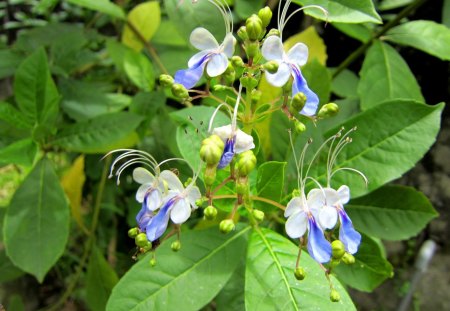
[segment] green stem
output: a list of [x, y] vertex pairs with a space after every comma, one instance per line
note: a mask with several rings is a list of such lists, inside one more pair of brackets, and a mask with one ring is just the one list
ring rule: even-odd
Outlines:
[[[284, 206], [279, 203], [269, 199], [260, 197], [258, 196], [250, 196], [249, 198], [252, 200], [264, 202], [274, 206], [282, 210], [285, 210], [285, 206]], [[237, 198], [237, 195], [216, 195], [218, 196], [213, 196], [213, 199], [220, 199]]]
[[362, 45], [345, 59], [337, 68], [332, 75], [333, 78], [340, 74], [344, 70], [364, 53], [371, 45], [375, 40], [379, 38], [383, 35], [389, 30], [398, 24], [404, 17], [408, 16], [411, 12], [419, 7], [424, 4], [428, 0], [416, 0], [399, 13], [396, 17], [384, 25], [378, 32], [373, 35], [371, 39], [366, 42]]

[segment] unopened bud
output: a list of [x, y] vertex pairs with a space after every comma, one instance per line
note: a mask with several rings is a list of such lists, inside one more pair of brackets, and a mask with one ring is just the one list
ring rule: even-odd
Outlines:
[[181, 244], [179, 240], [175, 240], [177, 241], [173, 241], [171, 244], [171, 247], [172, 251], [176, 252], [180, 250], [181, 248]]
[[242, 180], [236, 183], [236, 193], [240, 195], [245, 195], [247, 193], [248, 189], [247, 181], [248, 180], [244, 179], [246, 181], [242, 181]]
[[233, 55], [231, 59], [231, 63], [232, 63], [234, 67], [239, 68], [241, 68], [245, 66], [245, 65], [241, 57], [236, 55], [234, 57]]
[[217, 84], [212, 87], [213, 91], [224, 91], [228, 89], [229, 89], [229, 87], [224, 85], [218, 84]]
[[217, 135], [211, 135], [203, 140], [201, 144], [200, 151], [200, 155], [201, 159], [209, 165], [217, 165], [221, 159], [224, 148], [224, 143], [221, 138]]
[[339, 111], [339, 107], [337, 104], [333, 103], [330, 103], [323, 105], [320, 109], [318, 113], [318, 117], [323, 118], [331, 117], [336, 115]]
[[298, 189], [294, 189], [292, 192], [292, 197], [300, 197], [301, 195], [301, 191]]
[[246, 176], [255, 168], [257, 160], [252, 150], [248, 150], [240, 154], [239, 155], [236, 167], [237, 167], [240, 176]]
[[264, 28], [266, 28], [269, 24], [272, 17], [272, 13], [271, 9], [267, 6], [259, 10], [258, 15], [262, 22], [263, 29]]
[[184, 186], [187, 187], [191, 184], [193, 179], [190, 177], [188, 178], [187, 179], [184, 183]]
[[217, 215], [218, 211], [217, 210], [214, 206], [210, 205], [204, 209], [204, 215], [207, 220], [214, 220]]
[[278, 29], [272, 28], [274, 29], [270, 29], [270, 30], [266, 36], [266, 38], [270, 36], [280, 36], [280, 33]]
[[339, 302], [341, 298], [340, 299], [340, 295], [337, 290], [333, 289], [332, 288], [330, 295], [330, 300], [333, 302]]
[[141, 248], [148, 246], [149, 242], [145, 233], [139, 233], [135, 238], [135, 244], [139, 247], [143, 247]]
[[155, 258], [153, 258], [155, 257], [151, 258], [149, 262], [152, 267], [156, 266], [156, 262], [157, 263]]
[[159, 78], [160, 84], [165, 87], [170, 87], [174, 84], [174, 80], [173, 77], [167, 74], [161, 74]]
[[212, 186], [216, 178], [216, 171], [217, 165], [207, 165], [205, 169], [204, 177], [204, 181], [205, 185], [209, 187]]
[[183, 85], [178, 83], [174, 83], [172, 86], [172, 94], [177, 97], [183, 99], [189, 98], [189, 94], [188, 91]]
[[294, 272], [295, 278], [298, 280], [303, 280], [306, 276], [305, 270], [301, 267], [297, 267]]
[[246, 28], [248, 36], [249, 39], [253, 41], [258, 40], [263, 30], [263, 26], [261, 20], [257, 15], [253, 14], [246, 21]]
[[259, 55], [260, 51], [260, 46], [258, 41], [247, 41], [244, 46], [244, 48], [246, 52], [248, 58], [254, 58]]
[[238, 30], [237, 33], [238, 37], [243, 41], [247, 40], [249, 38], [247, 32], [247, 30], [245, 26], [241, 26]]
[[341, 259], [345, 254], [345, 247], [343, 243], [339, 240], [335, 240], [331, 243], [332, 249], [332, 257], [335, 259]]
[[202, 206], [205, 201], [205, 200], [203, 197], [195, 201], [196, 206], [198, 207], [202, 207]]
[[305, 124], [297, 120], [294, 121], [295, 125], [295, 129], [297, 133], [302, 133], [306, 131], [306, 127]]
[[352, 254], [348, 253], [345, 253], [342, 257], [342, 259], [341, 259], [344, 263], [348, 265], [356, 263], [355, 262], [355, 258]]
[[130, 230], [129, 228], [128, 235], [131, 238], [135, 238], [139, 233], [139, 229], [137, 228], [131, 228]]
[[260, 90], [254, 89], [251, 92], [251, 99], [252, 103], [256, 104], [257, 103], [259, 102], [262, 96], [262, 92]]
[[259, 222], [263, 221], [265, 215], [263, 211], [256, 209], [254, 209], [253, 212], [252, 212], [255, 219], [256, 220]]
[[307, 98], [305, 94], [301, 92], [298, 92], [298, 93], [294, 95], [291, 101], [291, 106], [293, 110], [297, 113], [301, 111], [305, 105], [307, 100]]
[[225, 219], [220, 222], [219, 227], [220, 231], [225, 234], [230, 232], [234, 230], [235, 229], [235, 225], [233, 221], [234, 220], [229, 219]]
[[279, 65], [277, 61], [271, 60], [273, 61], [269, 61], [264, 64], [263, 67], [265, 70], [272, 74], [276, 73], [278, 71]]

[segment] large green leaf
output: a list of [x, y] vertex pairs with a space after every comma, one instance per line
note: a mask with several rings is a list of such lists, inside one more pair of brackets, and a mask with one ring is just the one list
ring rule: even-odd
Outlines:
[[0, 79], [13, 75], [16, 70], [16, 69], [22, 61], [23, 60], [23, 56], [13, 51], [14, 50], [0, 50]]
[[[349, 186], [353, 197], [360, 196], [378, 188], [388, 182], [399, 177], [414, 166], [416, 162], [420, 160], [434, 142], [440, 127], [440, 119], [444, 104], [430, 106], [408, 100], [392, 100], [376, 106], [358, 115], [341, 125], [348, 129], [356, 126], [357, 130], [351, 134], [352, 143], [345, 148], [338, 158], [337, 167], [350, 167], [362, 171], [367, 177], [369, 181], [367, 188], [359, 175], [349, 172], [339, 172], [333, 177], [332, 184], [340, 185], [344, 184]], [[327, 137], [337, 133], [338, 127], [327, 133]], [[325, 161], [321, 161], [320, 166], [325, 168]], [[315, 177], [324, 178], [324, 174]]]
[[171, 240], [166, 241], [156, 252], [157, 263], [155, 267], [151, 267], [148, 261], [150, 256], [145, 257], [131, 268], [122, 278], [114, 289], [108, 302], [106, 309], [108, 311], [124, 310], [128, 311], [147, 310], [171, 310], [196, 311], [212, 300], [232, 275], [241, 258], [245, 256], [246, 236], [251, 228], [247, 227], [227, 235], [222, 235], [216, 227], [206, 230], [184, 232], [181, 237], [182, 249], [175, 254], [170, 248]]
[[141, 51], [144, 46], [144, 42], [141, 40], [149, 41], [156, 32], [160, 25], [161, 15], [160, 5], [158, 1], [149, 1], [137, 5], [130, 11], [127, 17], [128, 24], [131, 24], [134, 29], [139, 32], [140, 36], [136, 35], [135, 33], [129, 25], [126, 24], [122, 35], [122, 43], [138, 52]]
[[15, 164], [29, 166], [33, 163], [35, 157], [37, 152], [37, 144], [30, 139], [22, 139], [11, 144], [4, 148], [0, 148], [0, 164]]
[[331, 89], [335, 94], [341, 97], [349, 97], [353, 98], [358, 97], [357, 88], [360, 81], [356, 74], [351, 71], [346, 69], [334, 78], [332, 82]]
[[387, 240], [401, 240], [411, 238], [420, 232], [430, 220], [438, 216], [438, 215], [428, 200], [424, 195], [413, 188], [400, 186], [385, 186], [363, 197], [351, 201], [346, 207], [346, 209], [357, 229], [372, 236]]
[[332, 278], [333, 284], [341, 297], [341, 302], [330, 302], [330, 288], [326, 277], [320, 266], [306, 252], [302, 253], [300, 264], [306, 271], [306, 278], [302, 281], [298, 281], [294, 276], [294, 272], [298, 249], [292, 242], [277, 233], [265, 228], [257, 228], [251, 233], [247, 254], [245, 293], [246, 311], [285, 310], [356, 310], [349, 296], [336, 279]]
[[58, 113], [59, 107], [58, 103], [60, 98], [58, 91], [53, 81], [48, 67], [46, 54], [44, 48], [40, 48], [23, 61], [16, 71], [14, 86], [15, 99], [22, 113], [31, 121], [37, 124], [39, 129], [44, 135], [51, 131], [53, 131]]
[[357, 1], [351, 0], [295, 0], [292, 2], [304, 5], [316, 5], [321, 7], [328, 11], [328, 17], [322, 11], [315, 8], [309, 8], [305, 10], [305, 13], [319, 19], [326, 20], [329, 22], [352, 23], [362, 23], [366, 22], [377, 23], [381, 23], [381, 19], [375, 9], [372, 0], [361, 0]]
[[[281, 198], [282, 192], [284, 189], [284, 175], [286, 164], [286, 162], [278, 162], [272, 161], [270, 162], [266, 162], [258, 167], [256, 185], [256, 192], [259, 197], [267, 198], [272, 200], [276, 202], [279, 202]], [[265, 203], [256, 200], [255, 205], [257, 207], [261, 207], [264, 209], [274, 209], [274, 207]]]
[[409, 99], [423, 102], [424, 100], [417, 82], [407, 64], [399, 54], [390, 45], [376, 41], [369, 50], [364, 61], [362, 69], [360, 74], [361, 78], [358, 88], [358, 92], [361, 99], [361, 108], [365, 110], [383, 102], [383, 101], [395, 99]]
[[320, 100], [320, 105], [328, 103], [330, 98], [331, 84], [331, 76], [329, 72], [324, 65], [321, 64], [317, 59], [313, 59], [312, 61], [305, 65], [302, 69], [305, 78], [308, 82], [309, 87], [317, 94]]
[[118, 280], [118, 278], [114, 270], [105, 259], [98, 248], [94, 247], [87, 270], [86, 283], [86, 299], [91, 311], [104, 311], [111, 292]]
[[393, 276], [393, 267], [383, 256], [384, 251], [380, 248], [380, 244], [368, 236], [362, 235], [362, 241], [357, 252], [355, 255], [355, 263], [350, 265], [346, 265], [342, 263], [337, 266], [335, 271], [338, 277], [343, 283], [359, 290], [369, 292], [376, 288], [385, 280]]
[[15, 107], [10, 104], [6, 102], [0, 102], [0, 119], [6, 122], [13, 127], [21, 129], [28, 129], [32, 127], [32, 125], [31, 121], [27, 119], [25, 115]]
[[245, 258], [242, 258], [240, 263], [232, 275], [227, 283], [220, 292], [215, 299], [217, 311], [245, 311], [245, 297], [244, 293], [245, 279]]
[[68, 150], [87, 153], [104, 153], [116, 148], [122, 148], [129, 147], [136, 143], [136, 135], [134, 131], [143, 119], [143, 117], [131, 113], [123, 112], [107, 114], [71, 125], [59, 132], [52, 143]]
[[337, 23], [333, 23], [332, 25], [340, 31], [350, 37], [360, 41], [364, 43], [369, 41], [370, 40], [372, 36], [372, 32], [366, 25], [362, 24]]
[[7, 255], [16, 266], [33, 275], [41, 282], [48, 271], [56, 262], [63, 252], [68, 238], [70, 213], [67, 201], [51, 162], [44, 157], [33, 169], [15, 193], [7, 210], [4, 221], [4, 239]]
[[123, 65], [124, 70], [128, 77], [133, 83], [135, 85], [144, 91], [151, 91], [154, 87], [155, 81], [155, 76], [153, 66], [149, 59], [143, 54], [132, 50], [129, 50], [124, 54]]
[[418, 20], [405, 23], [395, 27], [388, 31], [385, 37], [385, 39], [399, 44], [413, 47], [423, 51], [444, 60], [450, 60], [450, 28], [432, 21], [422, 20]]
[[94, 1], [88, 0], [66, 0], [69, 2], [89, 9], [93, 10], [124, 20], [125, 18], [125, 14], [121, 7], [108, 0], [98, 0]]

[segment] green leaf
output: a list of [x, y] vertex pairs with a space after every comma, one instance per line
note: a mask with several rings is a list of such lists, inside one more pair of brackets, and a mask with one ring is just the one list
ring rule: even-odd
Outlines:
[[14, 266], [10, 260], [6, 255], [4, 250], [0, 250], [0, 283], [2, 283], [14, 280], [23, 275], [24, 273], [23, 271]]
[[239, 18], [244, 19], [248, 18], [250, 15], [258, 13], [257, 9], [263, 7], [265, 1], [261, 0], [235, 0], [234, 3], [234, 10]]
[[70, 213], [67, 201], [51, 162], [44, 157], [36, 165], [15, 193], [7, 210], [4, 221], [4, 239], [7, 255], [17, 267], [35, 276], [41, 284], [44, 279], [45, 275], [56, 262], [62, 254], [68, 239]]
[[361, 79], [357, 89], [361, 99], [361, 108], [365, 110], [381, 103], [386, 100], [399, 99], [409, 99], [423, 102], [424, 99], [420, 91], [420, 88], [413, 74], [410, 70], [407, 64], [399, 54], [390, 45], [376, 41], [368, 51], [360, 74]]
[[142, 121], [143, 117], [130, 113], [124, 112], [118, 112], [104, 115], [70, 125], [57, 134], [52, 144], [59, 146], [71, 151], [89, 153], [104, 153], [116, 148], [124, 148], [129, 147], [135, 144], [136, 140], [133, 135], [134, 131]]
[[366, 25], [360, 24], [338, 23], [332, 23], [333, 26], [340, 31], [350, 37], [360, 41], [364, 43], [368, 42], [371, 38], [372, 36], [372, 32]]
[[[420, 160], [434, 142], [440, 127], [440, 119], [444, 104], [430, 106], [408, 100], [393, 100], [376, 106], [358, 115], [341, 125], [348, 129], [356, 126], [357, 130], [351, 134], [352, 143], [345, 148], [338, 158], [336, 168], [343, 167], [350, 167], [362, 171], [367, 177], [369, 181], [367, 188], [359, 175], [349, 172], [340, 172], [333, 176], [332, 184], [340, 185], [344, 184], [350, 186], [352, 197], [361, 196], [380, 187], [386, 183], [399, 177], [414, 166], [416, 162]], [[335, 128], [327, 133], [326, 137], [336, 134], [339, 128]], [[320, 165], [325, 168], [326, 164], [324, 160]], [[325, 178], [323, 174], [317, 178]]]
[[450, 60], [450, 28], [432, 21], [422, 20], [418, 20], [405, 23], [395, 27], [388, 31], [384, 39], [400, 44], [416, 48], [441, 59], [442, 60]]
[[23, 60], [23, 56], [11, 50], [0, 50], [0, 79], [2, 79], [6, 77], [11, 76], [15, 73], [16, 69], [22, 61]]
[[330, 98], [331, 84], [331, 76], [329, 72], [325, 66], [321, 64], [317, 59], [313, 59], [311, 62], [302, 67], [302, 71], [306, 80], [307, 80], [309, 86], [319, 97], [320, 101], [320, 105], [328, 103]]
[[333, 79], [331, 88], [333, 93], [341, 97], [350, 97], [352, 98], [359, 97], [357, 91], [358, 85], [360, 81], [357, 75], [351, 71], [346, 69], [340, 73]]
[[384, 0], [379, 3], [378, 8], [380, 11], [389, 10], [405, 6], [413, 2], [413, 0]]
[[339, 264], [335, 269], [338, 278], [347, 285], [359, 290], [369, 292], [377, 287], [388, 278], [393, 277], [393, 266], [383, 257], [383, 251], [380, 247], [380, 244], [368, 236], [362, 235], [362, 241], [357, 252], [355, 255], [355, 263], [351, 265]]
[[315, 131], [320, 131], [325, 132], [339, 125], [356, 115], [360, 112], [359, 105], [359, 99], [350, 97], [345, 99], [335, 101], [339, 108], [339, 112], [336, 116], [322, 120], [321, 119], [320, 123], [317, 128], [314, 128]]
[[346, 207], [347, 212], [351, 218], [355, 227], [360, 231], [375, 237], [387, 240], [402, 240], [410, 238], [422, 231], [429, 221], [438, 216], [438, 214], [424, 195], [413, 188], [401, 186], [394, 186], [393, 185], [383, 187], [363, 197], [351, 201]]
[[[258, 167], [256, 185], [256, 191], [258, 196], [272, 200], [278, 203], [281, 199], [281, 196], [284, 189], [284, 176], [286, 166], [286, 162], [279, 162], [272, 161], [264, 163]], [[270, 210], [277, 209], [273, 206], [259, 201], [255, 201], [255, 207], [260, 208], [264, 210]]]
[[106, 307], [107, 311], [125, 310], [129, 311], [146, 310], [172, 310], [195, 311], [200, 309], [213, 299], [230, 278], [242, 257], [245, 256], [246, 236], [251, 228], [247, 227], [227, 235], [222, 234], [215, 227], [207, 230], [183, 232], [181, 238], [182, 248], [176, 255], [170, 248], [171, 240], [166, 241], [158, 250], [156, 267], [151, 267], [148, 261], [150, 256], [143, 258], [125, 274], [114, 289]]
[[[158, 45], [162, 45], [178, 47], [187, 47], [187, 42], [180, 34], [176, 26], [172, 21], [168, 20], [162, 20], [160, 26], [151, 40], [153, 44]], [[158, 51], [159, 53], [159, 48]]]
[[[158, 1], [149, 1], [137, 5], [130, 11], [127, 17], [127, 23], [125, 26], [121, 39], [123, 44], [124, 44], [136, 51], [140, 52], [144, 46], [144, 42], [141, 40], [149, 41], [156, 32], [160, 25], [161, 15], [160, 5]], [[132, 29], [138, 31], [140, 35], [136, 35]]]
[[60, 98], [58, 91], [51, 77], [47, 63], [47, 58], [44, 49], [40, 48], [24, 60], [18, 68], [16, 72], [14, 86], [15, 98], [20, 110], [28, 119], [37, 124], [41, 129], [43, 136], [54, 130], [55, 123], [58, 116], [59, 107], [58, 103]]
[[284, 310], [356, 310], [349, 296], [337, 280], [332, 277], [333, 285], [342, 298], [339, 302], [330, 302], [330, 288], [326, 276], [318, 264], [306, 252], [302, 253], [300, 264], [306, 271], [306, 278], [299, 282], [294, 276], [295, 264], [297, 259], [298, 247], [284, 237], [275, 232], [265, 228], [255, 228], [250, 237], [247, 254], [245, 289], [245, 303], [247, 311]]
[[87, 269], [86, 284], [86, 300], [88, 305], [92, 311], [104, 311], [111, 292], [118, 280], [118, 278], [115, 272], [107, 262], [98, 248], [94, 246]]
[[0, 148], [0, 164], [15, 164], [27, 166], [31, 166], [32, 165], [37, 152], [37, 144], [30, 139], [22, 139], [11, 144], [4, 148]]
[[361, 23], [368, 22], [380, 24], [381, 23], [381, 19], [375, 9], [372, 0], [361, 0], [357, 1], [351, 0], [295, 0], [292, 2], [304, 5], [313, 5], [320, 6], [329, 12], [327, 17], [320, 9], [312, 8], [305, 9], [305, 13], [316, 18], [329, 22], [352, 23]]
[[155, 81], [155, 76], [153, 67], [151, 62], [146, 56], [141, 53], [136, 52], [132, 50], [129, 50], [125, 53], [123, 62], [124, 70], [130, 80], [139, 88], [144, 91], [151, 91], [154, 87]]
[[[160, 59], [166, 69], [170, 73], [168, 74], [174, 75], [178, 70], [187, 68], [188, 60], [194, 55], [193, 51], [186, 46], [184, 47], [178, 47], [172, 46], [162, 45], [157, 47], [158, 49], [158, 54], [160, 57]], [[162, 73], [159, 67], [155, 68], [158, 74]]]
[[217, 311], [245, 311], [245, 298], [244, 294], [245, 278], [245, 258], [243, 258], [240, 263], [237, 267], [227, 283], [220, 292], [215, 299]]
[[444, 0], [442, 11], [442, 24], [443, 24], [449, 28], [450, 28], [450, 0]]
[[27, 119], [25, 115], [10, 104], [6, 102], [0, 102], [0, 119], [6, 122], [10, 125], [16, 128], [23, 129], [29, 129], [32, 127], [32, 123]]
[[70, 3], [77, 5], [109, 15], [116, 18], [124, 20], [125, 18], [125, 14], [121, 7], [108, 0], [98, 0], [94, 1], [88, 0], [66, 0]]

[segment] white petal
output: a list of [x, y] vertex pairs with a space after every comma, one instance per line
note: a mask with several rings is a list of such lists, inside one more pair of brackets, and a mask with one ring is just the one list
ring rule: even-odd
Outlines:
[[308, 48], [305, 44], [301, 43], [297, 43], [291, 48], [287, 54], [287, 58], [289, 59], [289, 62], [302, 66], [305, 65], [308, 59]]
[[342, 185], [337, 191], [339, 198], [340, 203], [344, 205], [345, 204], [349, 202], [350, 198], [350, 190], [348, 186], [344, 185]]
[[213, 134], [217, 135], [224, 141], [222, 142], [226, 142], [227, 139], [230, 138], [232, 130], [231, 125], [232, 124], [228, 125], [227, 125], [216, 128], [213, 129]]
[[188, 62], [188, 67], [192, 67], [198, 63], [203, 57], [209, 53], [209, 51], [200, 51], [191, 57]]
[[225, 55], [229, 58], [231, 58], [232, 57], [234, 53], [234, 49], [236, 41], [236, 40], [232, 34], [230, 33], [228, 34], [227, 34], [222, 44], [223, 51]]
[[217, 41], [211, 33], [207, 30], [204, 28], [200, 27], [193, 30], [190, 36], [190, 43], [195, 47], [200, 50], [207, 50], [216, 49], [220, 46], [219, 45]]
[[288, 64], [283, 62], [279, 64], [279, 66], [278, 70], [276, 73], [272, 74], [266, 71], [265, 76], [268, 82], [272, 85], [276, 87], [280, 87], [286, 84], [291, 74], [291, 70]]
[[287, 205], [287, 206], [284, 213], [284, 217], [288, 217], [292, 215], [293, 213], [302, 211], [303, 209], [303, 205], [302, 201], [300, 197], [295, 197], [291, 199]]
[[170, 213], [171, 220], [176, 224], [180, 224], [185, 222], [189, 217], [191, 214], [191, 208], [190, 208], [188, 200], [184, 199], [179, 199], [174, 205]]
[[155, 178], [147, 169], [140, 167], [133, 169], [133, 180], [141, 184], [152, 183], [155, 181]]
[[255, 148], [255, 145], [253, 141], [253, 137], [239, 129], [238, 128], [236, 134], [235, 149], [235, 153], [238, 154], [246, 151]]
[[218, 53], [220, 54], [216, 54], [212, 55], [206, 66], [206, 70], [208, 75], [211, 77], [215, 77], [220, 75], [226, 71], [228, 65], [228, 61], [227, 56], [223, 53]]
[[321, 209], [321, 210], [319, 214], [319, 222], [322, 228], [330, 229], [334, 228], [337, 222], [338, 216], [336, 208], [330, 206], [326, 206]]
[[264, 58], [269, 61], [274, 60], [281, 60], [283, 59], [284, 51], [282, 41], [281, 43], [281, 38], [277, 36], [269, 36], [264, 42], [261, 51]]
[[166, 182], [167, 182], [168, 188], [171, 190], [175, 190], [179, 192], [181, 192], [184, 190], [184, 186], [183, 185], [179, 179], [173, 172], [168, 170], [163, 170], [165, 171], [161, 172], [160, 177], [161, 178]]
[[147, 200], [147, 208], [152, 211], [154, 211], [161, 207], [162, 201], [163, 201], [162, 197], [162, 193], [158, 190], [160, 189], [155, 189], [150, 192], [148, 197]]
[[142, 184], [138, 189], [136, 193], [136, 200], [140, 203], [142, 203], [144, 199], [145, 195], [150, 188], [151, 188], [152, 184], [150, 183], [145, 183], [147, 184]]
[[288, 219], [285, 225], [286, 232], [289, 237], [293, 238], [298, 238], [302, 236], [303, 236], [306, 231], [307, 227], [307, 218], [306, 213], [302, 211], [302, 212], [295, 213], [290, 217]]
[[321, 189], [317, 188], [313, 188], [308, 194], [307, 197], [307, 202], [310, 209], [315, 209], [317, 210], [322, 208], [325, 204], [325, 198], [324, 193]]
[[188, 190], [187, 199], [192, 207], [192, 208], [196, 209], [198, 208], [195, 202], [201, 198], [201, 193], [198, 187], [194, 186], [190, 186]]

